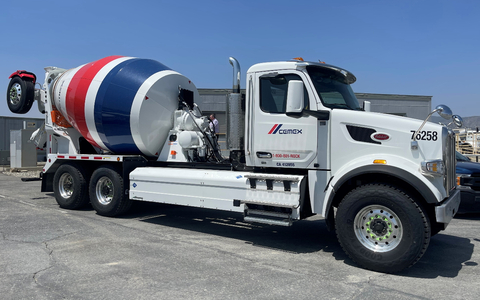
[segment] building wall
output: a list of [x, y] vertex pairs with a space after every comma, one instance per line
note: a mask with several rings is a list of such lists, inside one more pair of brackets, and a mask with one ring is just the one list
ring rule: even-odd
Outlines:
[[[357, 93], [356, 94], [361, 106], [365, 100], [371, 102], [371, 111], [376, 112], [395, 114], [423, 120], [431, 111], [431, 96], [397, 95], [385, 94]], [[220, 133], [226, 133], [226, 115], [225, 117], [227, 95], [232, 91], [229, 89], [199, 89], [200, 99], [196, 100], [197, 104], [203, 112], [203, 115], [207, 116], [212, 113], [215, 113], [220, 125]], [[9, 150], [10, 144], [10, 130], [14, 130], [23, 129], [24, 122], [36, 129], [42, 125], [44, 120], [40, 118], [0, 117], [0, 150]], [[241, 93], [245, 93], [244, 89]]]
[[386, 94], [355, 93], [355, 94], [361, 106], [364, 101], [371, 101], [371, 111], [398, 115], [424, 120], [431, 111], [431, 103], [432, 97], [430, 96], [402, 95]]
[[6, 117], [0, 116], [0, 165], [10, 165], [10, 130], [31, 129], [36, 129], [43, 125], [44, 119], [38, 118], [26, 118], [10, 117]]
[[199, 90], [200, 96], [200, 100], [195, 102], [201, 109], [204, 116], [208, 116], [213, 113], [215, 114], [217, 119], [219, 122], [219, 127], [220, 135], [224, 135], [226, 132], [226, 113], [225, 115], [226, 107], [226, 99], [228, 94], [231, 90], [222, 90], [204, 89]]
[[[371, 101], [371, 111], [398, 115], [424, 120], [431, 111], [431, 96], [402, 95], [386, 94], [356, 93], [356, 97], [362, 107], [364, 101]], [[199, 101], [196, 101], [197, 105], [203, 110], [205, 116], [207, 112], [215, 112], [219, 121], [225, 113], [227, 96], [231, 90], [225, 89], [199, 89], [200, 97]], [[241, 93], [245, 93], [244, 89]]]
[[42, 126], [44, 119], [40, 118], [26, 118], [10, 117], [0, 116], [0, 151], [10, 151], [10, 130], [17, 130], [24, 129], [24, 122], [25, 124], [25, 129], [36, 129]]
[[[386, 94], [356, 93], [357, 98], [362, 106], [364, 101], [371, 101], [371, 111], [399, 115], [424, 120], [431, 110], [431, 96], [400, 95]], [[195, 101], [202, 111], [204, 116], [208, 116], [212, 113], [215, 113], [220, 125], [220, 142], [222, 150], [225, 149], [226, 119], [226, 105], [227, 97], [231, 90], [229, 89], [199, 89], [200, 98]], [[0, 150], [3, 156], [8, 156], [10, 148], [10, 130], [24, 129], [24, 121], [29, 128], [39, 128], [43, 123], [43, 119], [37, 118], [0, 117]], [[241, 93], [245, 93], [244, 89]]]

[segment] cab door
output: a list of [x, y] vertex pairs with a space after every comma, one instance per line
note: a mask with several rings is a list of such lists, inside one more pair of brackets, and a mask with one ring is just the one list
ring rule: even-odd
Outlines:
[[259, 167], [302, 168], [307, 168], [312, 165], [317, 155], [317, 118], [307, 115], [299, 117], [286, 116], [286, 103], [289, 80], [301, 80], [304, 84], [304, 109], [317, 108], [304, 73], [291, 70], [284, 71], [251, 73], [247, 78], [247, 118], [246, 123], [247, 127], [246, 146], [247, 164]]

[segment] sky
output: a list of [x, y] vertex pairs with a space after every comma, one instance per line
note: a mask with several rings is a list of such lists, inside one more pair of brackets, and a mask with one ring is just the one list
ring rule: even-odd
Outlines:
[[[396, 1], [358, 0], [330, 1], [318, 0], [274, 1], [254, 0], [231, 1], [149, 0], [123, 1], [119, 0], [45, 1], [24, 0], [20, 1], [4, 1], [0, 14], [0, 89], [5, 96], [10, 75], [17, 70], [27, 70], [36, 74], [39, 82], [44, 83], [44, 67], [53, 66], [69, 69], [112, 55], [120, 55], [154, 59], [190, 78], [198, 88], [232, 88], [233, 70], [227, 59], [232, 55], [240, 62], [242, 79], [241, 88], [245, 88], [245, 75], [248, 68], [255, 63], [286, 60], [300, 56], [309, 61], [321, 61], [344, 68], [355, 74], [358, 81], [351, 86], [356, 93], [373, 93], [432, 96], [432, 109], [439, 104], [447, 104], [454, 113], [463, 117], [480, 115], [480, 91], [478, 87], [480, 64], [480, 0], [408, 0]], [[10, 112], [4, 98], [0, 102], [0, 116], [42, 117], [35, 104], [27, 115], [16, 115]]]

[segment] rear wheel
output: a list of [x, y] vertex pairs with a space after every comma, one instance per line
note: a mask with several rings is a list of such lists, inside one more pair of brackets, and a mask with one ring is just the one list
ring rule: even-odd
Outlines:
[[60, 207], [67, 209], [77, 209], [86, 205], [89, 201], [88, 194], [88, 182], [87, 177], [83, 169], [73, 164], [64, 164], [59, 167], [55, 173], [53, 181], [54, 182], [53, 187], [55, 198]]
[[343, 249], [353, 260], [366, 269], [388, 273], [398, 272], [412, 265], [422, 257], [428, 246], [430, 239], [430, 227], [428, 217], [418, 205], [408, 195], [393, 187], [381, 184], [373, 184], [358, 187], [349, 193], [342, 201], [337, 209], [336, 220], [336, 230], [338, 239]]
[[24, 114], [28, 112], [31, 108], [34, 100], [34, 84], [31, 80], [27, 79], [23, 79], [15, 75], [10, 81], [7, 90], [7, 103], [9, 108], [11, 112], [19, 114]]
[[98, 214], [105, 216], [116, 216], [126, 212], [130, 208], [132, 201], [128, 199], [124, 189], [124, 182], [122, 176], [118, 173], [116, 169], [110, 166], [103, 166], [94, 171], [90, 180], [89, 191], [91, 203]]

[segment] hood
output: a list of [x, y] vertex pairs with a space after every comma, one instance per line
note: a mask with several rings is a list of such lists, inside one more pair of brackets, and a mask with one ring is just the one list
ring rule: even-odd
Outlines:
[[[412, 130], [417, 130], [423, 122], [423, 120], [389, 114], [382, 113], [376, 112], [370, 112], [354, 110], [340, 109], [332, 109], [331, 114], [334, 115], [341, 115], [343, 120], [348, 120], [347, 124], [348, 123], [356, 123], [362, 126], [379, 126], [387, 128], [398, 129], [399, 126], [403, 126], [405, 129]], [[433, 123], [429, 121], [427, 124], [441, 127], [439, 124]]]
[[392, 163], [397, 163], [400, 158], [408, 162], [414, 168], [418, 168], [423, 161], [441, 159], [443, 155], [443, 144], [447, 138], [448, 130], [443, 126], [428, 121], [418, 135], [421, 139], [417, 139], [418, 147], [412, 150], [412, 137], [422, 124], [423, 120], [380, 113], [338, 109], [331, 109], [330, 114], [330, 152], [336, 154], [331, 156], [331, 165], [332, 173], [340, 169], [352, 160], [352, 156], [359, 157], [373, 157], [377, 159], [388, 157]]
[[458, 161], [456, 167], [456, 173], [459, 174], [468, 174], [470, 175], [476, 173], [480, 173], [480, 163], [472, 162], [468, 162]]

